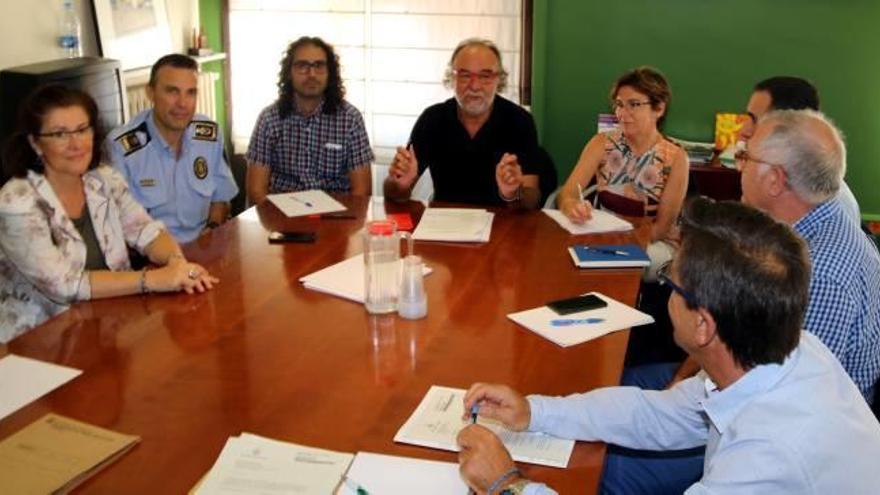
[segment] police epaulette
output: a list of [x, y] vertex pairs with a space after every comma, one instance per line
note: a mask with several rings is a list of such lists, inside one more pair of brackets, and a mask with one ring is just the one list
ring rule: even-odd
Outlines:
[[[122, 146], [125, 157], [145, 147], [150, 142], [151, 138], [145, 121], [143, 123], [131, 130], [119, 136], [114, 140]], [[143, 138], [138, 134], [142, 132]]]
[[192, 124], [194, 127], [193, 138], [194, 140], [209, 141], [217, 141], [218, 135], [217, 128], [217, 124], [211, 121], [192, 120]]

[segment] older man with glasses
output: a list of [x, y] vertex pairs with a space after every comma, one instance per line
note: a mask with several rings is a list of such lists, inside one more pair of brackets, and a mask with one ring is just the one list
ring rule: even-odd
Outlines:
[[[612, 443], [635, 449], [649, 449], [656, 452], [705, 446], [706, 454], [700, 471], [682, 482], [675, 493], [700, 494], [783, 493], [811, 494], [836, 493], [861, 494], [876, 493], [876, 463], [880, 455], [880, 427], [841, 365], [815, 335], [801, 331], [809, 296], [810, 266], [806, 244], [791, 228], [759, 211], [736, 202], [714, 203], [701, 197], [686, 205], [681, 228], [681, 246], [668, 271], [658, 276], [674, 289], [667, 303], [676, 341], [704, 370], [664, 391], [648, 391], [633, 387], [611, 387], [565, 397], [524, 396], [504, 385], [474, 384], [465, 396], [463, 411], [467, 417], [475, 406], [481, 416], [497, 420], [512, 429], [544, 432], [562, 438]], [[545, 485], [525, 479], [496, 435], [481, 425], [469, 425], [459, 433], [461, 476], [477, 493], [542, 495], [556, 493]], [[634, 471], [627, 479], [617, 478], [618, 472], [605, 472], [601, 493], [667, 493], [653, 478]]]
[[384, 196], [393, 199], [408, 199], [418, 177], [429, 169], [434, 186], [436, 200], [487, 205], [508, 205], [512, 207], [533, 208], [540, 206], [541, 196], [540, 175], [552, 176], [549, 182], [555, 187], [555, 172], [549, 164], [549, 157], [539, 149], [534, 121], [527, 111], [497, 94], [505, 88], [508, 74], [503, 67], [499, 49], [489, 40], [469, 39], [460, 43], [451, 56], [444, 83], [454, 89], [454, 98], [427, 108], [413, 126], [409, 146], [398, 148], [384, 185]]
[[345, 99], [345, 88], [341, 77], [339, 60], [332, 46], [318, 37], [302, 37], [290, 44], [280, 65], [277, 100], [261, 112], [254, 129], [248, 148], [247, 192], [251, 203], [261, 204], [268, 194], [313, 189], [369, 196], [371, 192], [371, 174], [370, 167], [373, 157], [361, 113]]

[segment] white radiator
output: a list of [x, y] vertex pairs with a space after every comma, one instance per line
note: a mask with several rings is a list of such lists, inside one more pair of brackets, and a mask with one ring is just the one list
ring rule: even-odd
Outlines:
[[[212, 120], [216, 120], [216, 83], [219, 78], [219, 74], [214, 72], [201, 72], [198, 76], [198, 99], [196, 108], [196, 112], [206, 115]], [[146, 82], [139, 84], [132, 84], [127, 87], [128, 119], [144, 110], [151, 108], [152, 105], [146, 94]]]

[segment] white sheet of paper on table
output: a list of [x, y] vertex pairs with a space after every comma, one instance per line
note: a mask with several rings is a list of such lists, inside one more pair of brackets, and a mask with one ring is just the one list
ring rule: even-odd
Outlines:
[[[465, 390], [439, 386], [431, 387], [416, 409], [393, 438], [395, 442], [411, 444], [451, 451], [459, 451], [455, 438], [459, 431], [469, 423], [462, 419]], [[479, 418], [477, 423], [495, 432], [506, 446], [514, 460], [524, 462], [562, 468], [566, 467], [574, 446], [574, 441], [558, 438], [538, 432], [512, 432], [498, 422], [484, 418]]]
[[309, 190], [294, 192], [268, 195], [267, 198], [280, 210], [288, 217], [295, 217], [343, 211], [347, 209], [344, 205], [339, 202], [326, 193], [320, 190]]
[[582, 224], [575, 224], [564, 215], [560, 210], [550, 209], [543, 209], [542, 211], [568, 232], [575, 235], [591, 234], [613, 232], [628, 231], [633, 229], [633, 225], [629, 222], [618, 217], [613, 214], [603, 210], [597, 209], [592, 209], [592, 219]]
[[11, 354], [0, 359], [0, 420], [81, 374], [81, 370]]
[[[363, 303], [365, 299], [365, 284], [364, 280], [365, 270], [363, 254], [358, 254], [338, 263], [304, 276], [299, 279], [305, 288], [329, 294], [359, 303]], [[429, 266], [423, 265], [423, 275], [429, 275], [433, 271]]]
[[[557, 314], [547, 306], [540, 307], [507, 315], [514, 322], [563, 347], [567, 347], [589, 341], [615, 331], [642, 325], [653, 323], [653, 318], [649, 315], [619, 302], [600, 293], [591, 292], [608, 303], [607, 307], [561, 316]], [[601, 318], [603, 322], [566, 326], [552, 326], [551, 321], [555, 319], [584, 319], [586, 318]]]

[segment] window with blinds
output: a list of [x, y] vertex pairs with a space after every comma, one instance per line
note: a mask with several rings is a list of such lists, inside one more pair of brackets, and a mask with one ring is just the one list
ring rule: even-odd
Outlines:
[[318, 36], [334, 46], [339, 56], [348, 100], [363, 113], [369, 137], [379, 164], [389, 163], [397, 146], [405, 144], [415, 120], [425, 107], [452, 97], [452, 91], [443, 86], [442, 80], [451, 52], [461, 40], [471, 37], [482, 37], [494, 41], [502, 52], [503, 64], [510, 74], [506, 97], [518, 102], [522, 37], [522, 0], [229, 0], [229, 36], [233, 109], [233, 142], [236, 153], [244, 153], [259, 112], [276, 99], [279, 65], [288, 44], [301, 36]]

